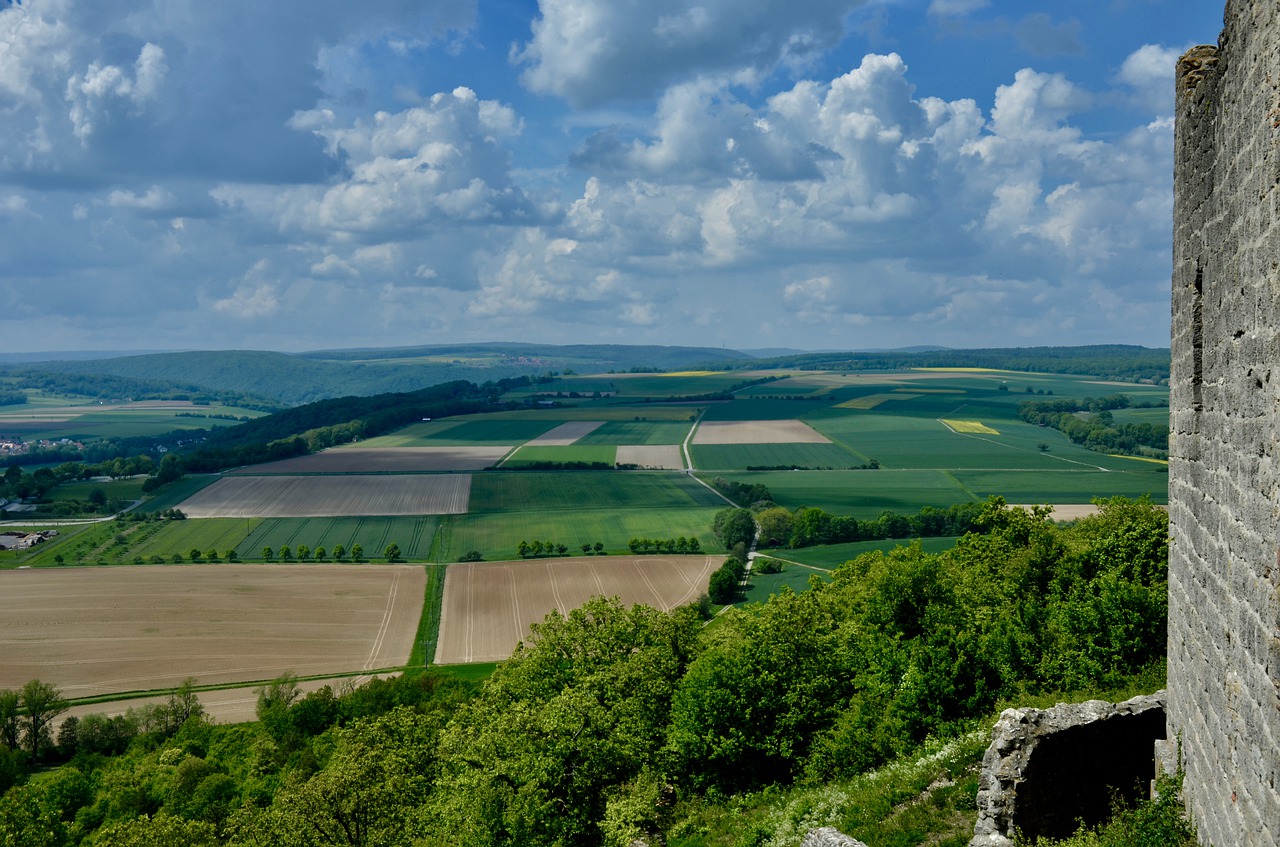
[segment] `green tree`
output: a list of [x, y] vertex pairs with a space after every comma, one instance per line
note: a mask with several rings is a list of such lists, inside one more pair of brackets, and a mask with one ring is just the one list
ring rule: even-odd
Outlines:
[[272, 547], [268, 546], [264, 546], [262, 549], [262, 558], [268, 562], [273, 561], [275, 553]]
[[401, 552], [400, 549], [396, 543], [393, 542], [388, 544], [384, 550], [384, 557], [387, 561], [392, 563], [400, 561]]
[[790, 541], [793, 530], [793, 515], [789, 510], [779, 507], [763, 510], [756, 517], [760, 532], [759, 537], [759, 542], [762, 547], [778, 547], [787, 545]]
[[721, 567], [712, 573], [709, 581], [708, 594], [712, 602], [718, 605], [727, 605], [736, 599], [738, 591], [738, 580], [732, 571]]
[[21, 713], [21, 692], [15, 690], [3, 689], [0, 693], [0, 742], [13, 751], [19, 750], [22, 730]]
[[441, 740], [442, 774], [433, 797], [435, 835], [427, 844], [599, 845], [601, 825], [609, 797], [640, 774], [662, 746], [671, 696], [696, 648], [702, 622], [689, 606], [666, 613], [642, 606], [624, 607], [615, 599], [596, 598], [565, 616], [553, 612], [491, 677], [479, 697], [460, 709]]
[[332, 552], [333, 558], [337, 561], [341, 561], [345, 558], [347, 551], [343, 544], [339, 544], [334, 547]]
[[51, 745], [50, 725], [53, 720], [66, 711], [69, 705], [57, 687], [34, 679], [25, 684], [19, 693], [21, 707], [24, 713], [23, 720], [23, 735], [27, 751], [32, 761], [38, 760], [40, 752], [43, 748]]
[[363, 559], [363, 549], [361, 545], [357, 543], [351, 547], [351, 557], [354, 562], [361, 562]]

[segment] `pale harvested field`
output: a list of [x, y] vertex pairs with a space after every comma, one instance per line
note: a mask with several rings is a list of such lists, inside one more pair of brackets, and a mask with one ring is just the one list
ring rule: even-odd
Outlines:
[[313, 454], [246, 467], [232, 472], [237, 474], [377, 473], [396, 472], [466, 471], [480, 470], [496, 463], [511, 450], [511, 446], [453, 446], [449, 447], [350, 447], [336, 448]]
[[604, 421], [594, 420], [596, 421], [567, 421], [555, 427], [549, 431], [527, 442], [525, 446], [570, 446], [578, 440], [603, 425]]
[[463, 514], [467, 511], [471, 481], [470, 474], [416, 475], [279, 476], [228, 476], [195, 493], [177, 507], [190, 517], [305, 517]]
[[684, 468], [680, 445], [621, 445], [617, 447], [615, 461], [620, 464], [635, 464], [643, 467], [680, 470]]
[[400, 666], [408, 659], [422, 609], [425, 575], [422, 566], [332, 565], [222, 565], [210, 565], [11, 570], [0, 572], [0, 689], [18, 687], [34, 677], [58, 686], [68, 698], [175, 686], [188, 676], [203, 684], [271, 679], [287, 672], [308, 675]]
[[829, 443], [829, 439], [799, 420], [771, 420], [767, 421], [711, 421], [700, 424], [691, 443], [698, 445], [730, 444], [819, 443]]
[[939, 421], [957, 433], [980, 434], [990, 434], [999, 435], [1000, 433], [995, 429], [979, 421], [946, 419], [939, 419]]
[[530, 623], [539, 622], [554, 608], [565, 614], [594, 596], [617, 596], [626, 604], [642, 603], [666, 610], [692, 601], [706, 590], [709, 578], [724, 557], [690, 556], [606, 556], [523, 561], [453, 564], [447, 569], [436, 660], [437, 664], [495, 661], [507, 658], [528, 632]]

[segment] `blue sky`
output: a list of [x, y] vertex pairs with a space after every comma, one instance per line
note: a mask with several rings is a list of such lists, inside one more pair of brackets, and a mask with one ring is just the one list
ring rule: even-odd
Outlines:
[[308, 0], [0, 0], [0, 352], [225, 348], [295, 350], [473, 341], [606, 342], [844, 349], [934, 344], [962, 347], [1113, 343], [1168, 345], [1174, 60], [1188, 46], [1217, 40], [1222, 6], [1181, 0], [1084, 0], [1073, 4], [977, 0], [390, 0], [361, 4]]

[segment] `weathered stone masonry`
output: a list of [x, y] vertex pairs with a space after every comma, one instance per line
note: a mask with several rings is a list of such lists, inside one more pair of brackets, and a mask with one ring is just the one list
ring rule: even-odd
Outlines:
[[1176, 131], [1171, 405], [1170, 498], [1171, 521], [1168, 720], [1169, 737], [1179, 739], [1185, 776], [1184, 795], [1203, 842], [1220, 846], [1280, 844], [1280, 566], [1277, 531], [1280, 526], [1280, 3], [1273, 0], [1228, 0], [1218, 48], [1194, 48], [1179, 63]]

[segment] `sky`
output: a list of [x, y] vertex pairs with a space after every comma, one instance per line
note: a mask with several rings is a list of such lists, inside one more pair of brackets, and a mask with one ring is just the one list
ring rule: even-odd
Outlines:
[[193, 349], [304, 350], [496, 341], [662, 344], [739, 348], [858, 349], [931, 345], [974, 347], [1119, 343], [1169, 345], [1174, 61], [1189, 46], [1217, 41], [1223, 8], [1217, 0], [470, 0], [0, 0], [0, 352]]

